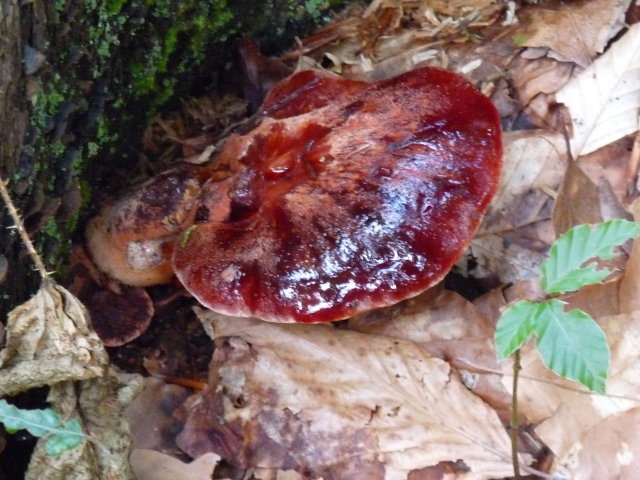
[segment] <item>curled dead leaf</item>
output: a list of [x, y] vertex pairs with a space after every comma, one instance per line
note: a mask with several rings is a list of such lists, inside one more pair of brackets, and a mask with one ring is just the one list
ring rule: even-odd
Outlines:
[[572, 61], [583, 67], [587, 67], [598, 53], [602, 52], [607, 43], [624, 25], [624, 14], [631, 0], [599, 0], [567, 4], [561, 3], [548, 5], [544, 8], [530, 9], [523, 19], [523, 46], [534, 47], [545, 47], [550, 49], [549, 56], [562, 61]]
[[59, 382], [89, 379], [101, 375], [108, 362], [108, 358], [103, 346], [96, 334], [90, 327], [87, 311], [77, 298], [64, 288], [48, 280], [43, 280], [41, 288], [32, 298], [9, 313], [7, 324], [5, 347], [0, 352], [0, 393], [12, 395], [33, 388], [54, 384]]
[[537, 277], [539, 269], [548, 248], [556, 237], [550, 220], [554, 194], [559, 187], [566, 167], [564, 139], [558, 134], [539, 130], [534, 131], [509, 132], [504, 135], [505, 151], [503, 172], [499, 188], [472, 243], [470, 251], [478, 265], [475, 275], [480, 276], [496, 275], [504, 284]]
[[208, 453], [194, 460], [190, 463], [184, 463], [176, 458], [166, 454], [152, 450], [140, 449], [136, 449], [132, 451], [130, 459], [137, 480], [173, 480], [177, 479], [186, 480], [210, 480], [217, 465], [220, 460], [220, 456], [213, 453]]

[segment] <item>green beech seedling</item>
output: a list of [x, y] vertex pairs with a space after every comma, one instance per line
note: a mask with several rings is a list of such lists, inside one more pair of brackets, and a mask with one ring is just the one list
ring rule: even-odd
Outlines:
[[606, 268], [598, 268], [596, 259], [611, 259], [614, 255], [614, 247], [640, 234], [640, 223], [617, 219], [593, 226], [587, 225], [576, 226], [557, 239], [551, 247], [548, 258], [541, 266], [541, 287], [547, 293], [546, 298], [540, 301], [519, 301], [504, 311], [497, 324], [495, 338], [498, 361], [514, 355], [513, 369], [512, 412], [510, 430], [514, 476], [516, 480], [521, 479], [518, 455], [518, 434], [519, 418], [517, 404], [518, 380], [520, 368], [520, 347], [535, 334], [537, 349], [545, 365], [560, 376], [579, 382], [594, 392], [605, 393], [607, 376], [610, 364], [610, 353], [604, 333], [595, 321], [586, 313], [577, 309], [566, 312], [564, 308], [565, 302], [553, 297], [563, 293], [575, 291], [584, 286], [601, 282], [612, 272]]
[[614, 256], [613, 248], [640, 234], [640, 223], [617, 219], [593, 226], [587, 225], [576, 226], [557, 239], [550, 249], [549, 256], [541, 267], [541, 286], [548, 295], [546, 300], [536, 302], [520, 301], [504, 311], [497, 325], [495, 336], [498, 359], [502, 361], [518, 350], [535, 333], [537, 348], [545, 365], [560, 376], [579, 382], [594, 392], [604, 393], [610, 361], [610, 354], [604, 333], [592, 318], [586, 313], [576, 309], [566, 312], [562, 301], [551, 297], [564, 293], [578, 290], [584, 286], [601, 282], [612, 272], [608, 268], [597, 268], [596, 258], [609, 259]]

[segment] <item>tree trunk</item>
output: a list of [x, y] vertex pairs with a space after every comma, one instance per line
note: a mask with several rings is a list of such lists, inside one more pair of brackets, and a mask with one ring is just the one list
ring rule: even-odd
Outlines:
[[[22, 62], [22, 38], [20, 24], [20, 9], [18, 0], [5, 0], [0, 3], [0, 130], [2, 134], [0, 138], [0, 174], [5, 182], [11, 181], [13, 176], [19, 169], [19, 156], [25, 133], [28, 115], [24, 88], [25, 86]], [[3, 318], [8, 306], [13, 304], [16, 298], [23, 299], [33, 291], [33, 285], [37, 277], [31, 274], [29, 264], [21, 259], [22, 251], [14, 231], [6, 229], [11, 225], [3, 207], [0, 211], [0, 312]]]

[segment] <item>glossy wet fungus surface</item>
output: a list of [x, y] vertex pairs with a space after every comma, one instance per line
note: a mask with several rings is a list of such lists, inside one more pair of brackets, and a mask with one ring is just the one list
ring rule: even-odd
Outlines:
[[218, 200], [203, 199], [194, 226], [186, 230], [176, 245], [173, 258], [174, 269], [181, 283], [206, 307], [226, 314], [255, 317], [276, 322], [316, 322], [336, 320], [412, 297], [442, 279], [469, 244], [499, 181], [502, 151], [499, 115], [489, 100], [460, 75], [434, 68], [423, 68], [373, 84], [342, 79], [322, 72], [303, 71], [281, 82], [270, 92], [261, 108], [262, 114], [253, 130], [229, 137], [213, 163], [198, 172], [203, 189]]

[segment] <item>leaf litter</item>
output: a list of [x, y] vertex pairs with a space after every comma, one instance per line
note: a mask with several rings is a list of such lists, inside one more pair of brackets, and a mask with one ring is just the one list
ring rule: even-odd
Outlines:
[[[131, 444], [128, 424], [122, 413], [124, 407], [140, 389], [136, 378], [122, 379], [109, 363], [107, 352], [92, 328], [87, 310], [75, 296], [52, 280], [28, 235], [20, 217], [7, 192], [4, 180], [0, 177], [0, 193], [23, 243], [41, 277], [41, 287], [31, 299], [9, 312], [6, 325], [6, 342], [0, 353], [0, 393], [11, 395], [39, 387], [49, 386], [48, 401], [54, 414], [48, 418], [58, 418], [63, 425], [84, 437], [80, 442], [54, 436], [41, 435], [31, 456], [25, 479], [129, 479], [133, 477], [128, 459]], [[25, 411], [22, 415], [33, 417], [35, 412]]]
[[[255, 478], [446, 478], [487, 479], [511, 475], [506, 421], [508, 417], [511, 375], [509, 361], [498, 365], [492, 342], [494, 323], [509, 300], [536, 297], [536, 276], [549, 246], [566, 227], [587, 220], [629, 215], [631, 201], [638, 195], [631, 136], [638, 132], [639, 91], [638, 25], [624, 26], [623, 15], [637, 19], [638, 7], [627, 1], [603, 0], [556, 5], [490, 1], [430, 2], [373, 0], [366, 10], [352, 10], [301, 43], [281, 60], [324, 67], [351, 78], [375, 80], [423, 65], [439, 66], [467, 74], [499, 107], [506, 127], [503, 183], [459, 271], [504, 285], [471, 302], [450, 291], [440, 289], [392, 307], [360, 316], [337, 328], [325, 326], [276, 326], [200, 312], [217, 345], [209, 370], [209, 386], [178, 408], [177, 419], [186, 421], [177, 443], [196, 460], [189, 464], [137, 450], [132, 462], [142, 469], [154, 463], [185, 474], [193, 464], [196, 475], [224, 476], [207, 452], [215, 451], [231, 464], [254, 473]], [[607, 395], [595, 396], [545, 370], [536, 353], [524, 347], [520, 402], [525, 422], [537, 437], [523, 447], [523, 465], [535, 459], [555, 478], [632, 478], [640, 446], [634, 427], [638, 414], [639, 309], [636, 298], [640, 258], [635, 245], [627, 262], [605, 283], [560, 298], [592, 315], [607, 334], [613, 357]], [[22, 387], [19, 379], [4, 382], [14, 390], [53, 383], [50, 400], [64, 418], [84, 417], [96, 401], [75, 384], [117, 398], [136, 389], [120, 383], [88, 333], [83, 351], [60, 349], [55, 341], [70, 343], [77, 335], [66, 320], [47, 355], [58, 355], [60, 363], [51, 363], [55, 383], [31, 373]], [[184, 113], [158, 119], [145, 135], [146, 152], [159, 154], [163, 166], [182, 158], [199, 161], [211, 154], [208, 142], [243, 113], [243, 102], [226, 97], [185, 103]], [[111, 411], [86, 422], [85, 429], [98, 431], [104, 418], [119, 439], [127, 438], [126, 427], [117, 416], [124, 405], [114, 399]], [[66, 452], [83, 457], [83, 465], [113, 467], [119, 460], [81, 451]], [[7, 379], [19, 357], [16, 348], [0, 354]], [[163, 433], [150, 447], [178, 456], [170, 447], [174, 433]], [[39, 355], [37, 343], [26, 337], [31, 353], [31, 362]], [[128, 447], [115, 441], [112, 447], [120, 460]], [[40, 465], [47, 459], [36, 452], [33, 463]], [[59, 308], [49, 307], [47, 316], [59, 316]], [[193, 125], [209, 125], [194, 136]], [[571, 157], [563, 137], [568, 129]], [[131, 422], [145, 423], [140, 413]], [[67, 457], [66, 469], [77, 460]], [[543, 444], [552, 451], [545, 459]]]
[[511, 472], [510, 448], [507, 435], [496, 413], [479, 399], [469, 392], [447, 363], [432, 356], [412, 342], [382, 335], [366, 334], [316, 325], [277, 325], [244, 318], [232, 318], [199, 309], [201, 320], [211, 323], [217, 344], [210, 371], [209, 387], [193, 399], [183, 431], [178, 438], [178, 445], [194, 457], [209, 451], [221, 451], [239, 467], [255, 466], [303, 470], [312, 476], [328, 478], [356, 478], [356, 472], [367, 472], [367, 478], [405, 478], [413, 471], [460, 459], [480, 478], [499, 478]]

